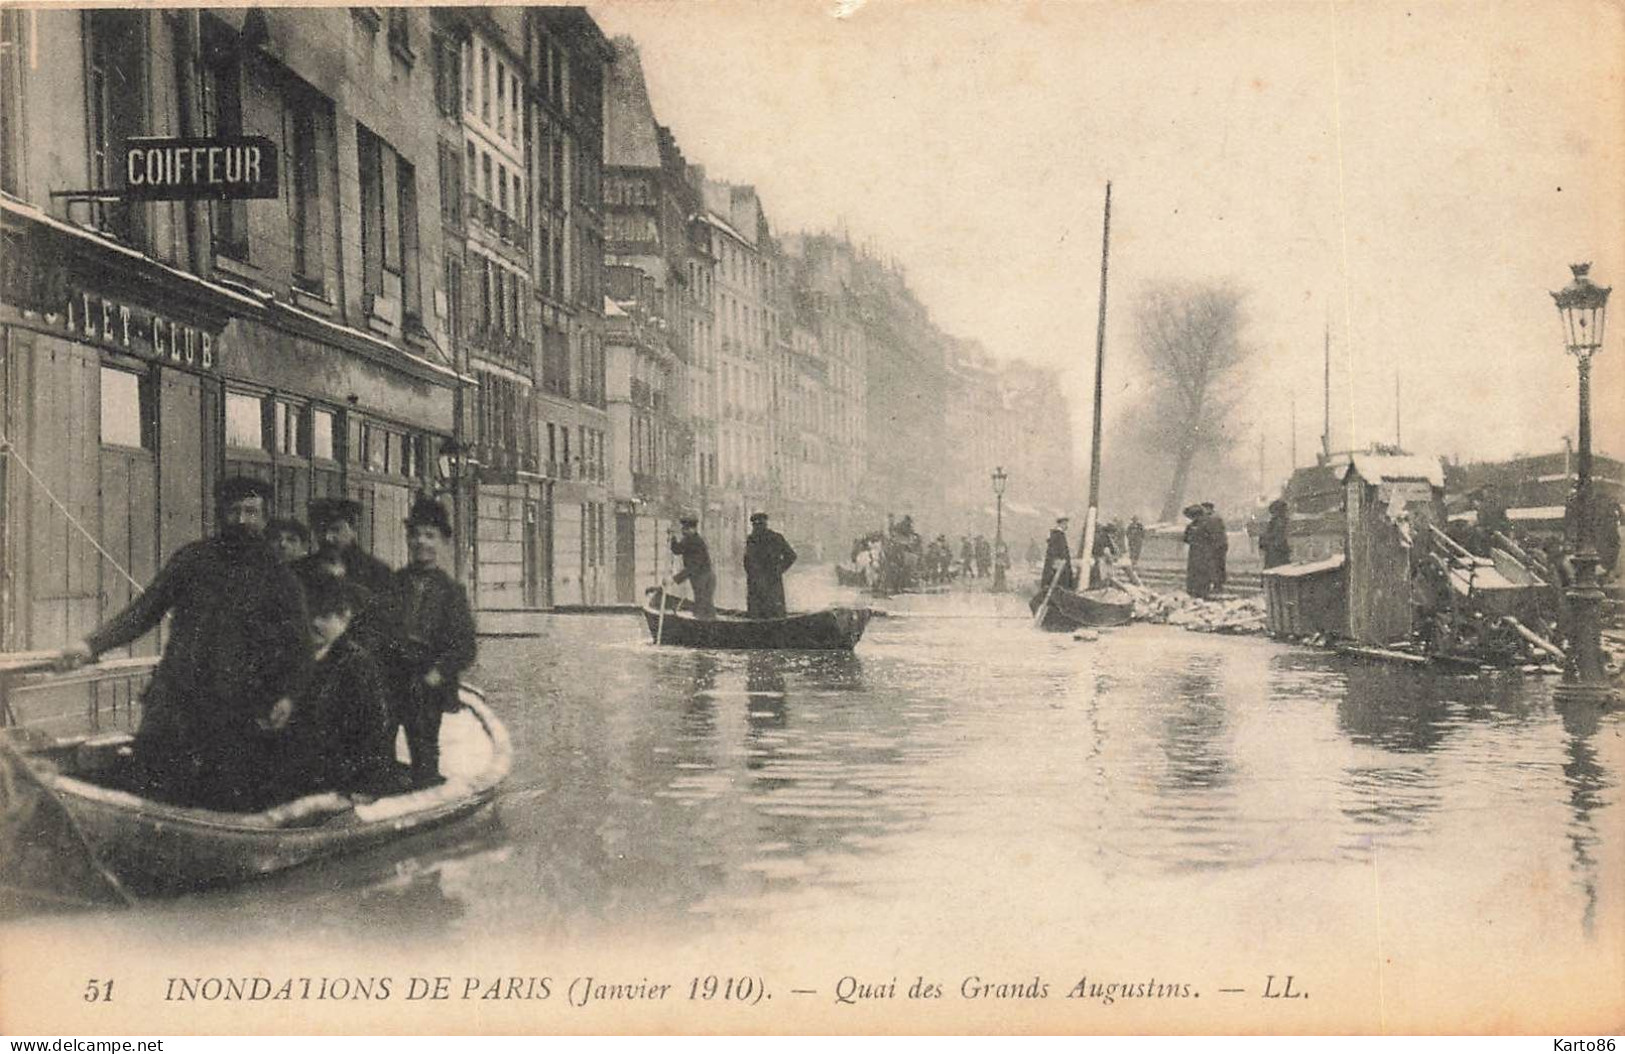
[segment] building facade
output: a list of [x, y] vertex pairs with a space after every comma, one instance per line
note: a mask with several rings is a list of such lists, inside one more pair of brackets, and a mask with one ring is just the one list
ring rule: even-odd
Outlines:
[[[54, 648], [76, 638], [128, 599], [172, 551], [213, 529], [212, 485], [225, 473], [249, 473], [275, 482], [277, 514], [303, 517], [312, 497], [345, 493], [363, 503], [362, 544], [393, 565], [405, 561], [402, 520], [414, 495], [447, 493], [439, 454], [452, 443], [459, 381], [445, 310], [432, 21], [427, 9], [7, 11], [0, 71], [6, 89], [0, 217], [5, 266], [0, 321], [5, 438], [13, 446], [0, 479], [5, 535], [0, 637], [8, 650]], [[130, 201], [126, 140], [142, 136], [225, 137], [262, 135], [276, 147], [277, 197], [218, 201]]]

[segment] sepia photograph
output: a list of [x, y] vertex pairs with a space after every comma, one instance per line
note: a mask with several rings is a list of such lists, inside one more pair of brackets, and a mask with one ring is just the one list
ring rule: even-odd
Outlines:
[[586, 6], [88, 6], [0, 1], [0, 1032], [10, 1036], [1497, 1035], [1592, 1043], [1625, 1030], [1625, 564], [1625, 326], [1606, 327], [1611, 288], [1625, 278], [1625, 6], [1614, 0], [611, 0]]

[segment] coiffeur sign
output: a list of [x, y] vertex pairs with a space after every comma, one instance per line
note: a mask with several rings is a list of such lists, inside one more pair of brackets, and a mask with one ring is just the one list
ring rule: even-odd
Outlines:
[[125, 140], [123, 158], [124, 198], [131, 201], [278, 198], [278, 151], [271, 139], [259, 136], [197, 138], [135, 137]]

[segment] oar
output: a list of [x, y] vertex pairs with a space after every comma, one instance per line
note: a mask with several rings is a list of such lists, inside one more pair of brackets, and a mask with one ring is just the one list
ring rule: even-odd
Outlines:
[[1041, 603], [1035, 614], [1032, 625], [1036, 628], [1041, 628], [1048, 611], [1054, 591], [1063, 574], [1063, 568], [1069, 566], [1069, 561], [1065, 565], [1057, 566]]
[[660, 585], [659, 596], [659, 613], [657, 621], [657, 630], [655, 640], [657, 646], [662, 645], [664, 623], [666, 615], [666, 591], [667, 579], [663, 577]]

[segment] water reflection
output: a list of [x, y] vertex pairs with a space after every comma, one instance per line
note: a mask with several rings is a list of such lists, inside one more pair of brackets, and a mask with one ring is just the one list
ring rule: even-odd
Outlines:
[[1593, 704], [1579, 703], [1560, 706], [1567, 758], [1563, 768], [1572, 816], [1567, 827], [1567, 835], [1573, 857], [1571, 868], [1583, 896], [1582, 928], [1588, 937], [1593, 936], [1598, 895], [1598, 865], [1596, 853], [1600, 839], [1594, 814], [1604, 803], [1602, 791], [1610, 785], [1598, 760], [1593, 740], [1601, 724], [1601, 710]]

